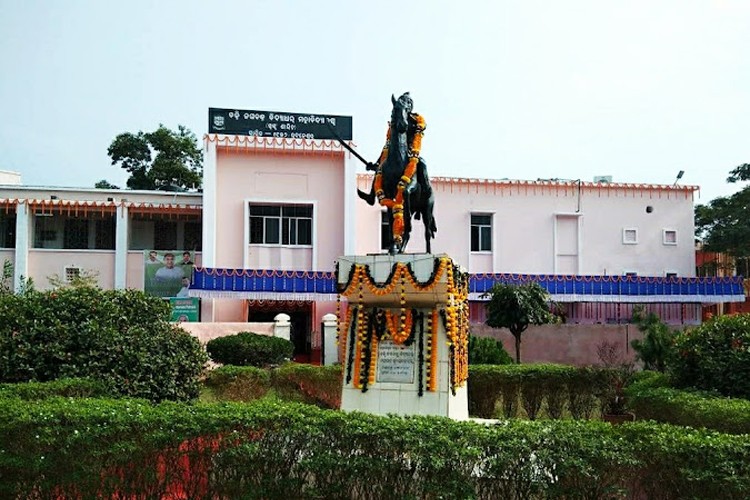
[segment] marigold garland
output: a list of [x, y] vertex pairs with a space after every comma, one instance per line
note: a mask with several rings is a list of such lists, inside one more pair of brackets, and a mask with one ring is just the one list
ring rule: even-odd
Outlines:
[[437, 347], [439, 326], [438, 319], [438, 313], [437, 309], [433, 309], [428, 321], [428, 325], [430, 329], [430, 333], [427, 340], [428, 346], [428, 354], [430, 362], [428, 372], [428, 390], [434, 393], [437, 389], [437, 359], [438, 351]]
[[[469, 318], [468, 295], [468, 279], [449, 258], [435, 259], [433, 271], [429, 279], [423, 283], [417, 280], [410, 264], [396, 263], [384, 283], [375, 282], [367, 265], [354, 264], [350, 269], [348, 283], [339, 289], [345, 298], [357, 293], [357, 306], [347, 308], [344, 323], [338, 329], [348, 352], [346, 382], [364, 391], [376, 381], [378, 356], [377, 348], [384, 335], [390, 337], [398, 345], [408, 345], [416, 339], [419, 343], [419, 378], [420, 392], [425, 388], [431, 392], [437, 391], [438, 379], [438, 350], [440, 314], [446, 335], [446, 343], [449, 348], [449, 381], [452, 394], [468, 380], [468, 335]], [[432, 291], [441, 279], [447, 290], [446, 305], [440, 310], [434, 309], [427, 315], [416, 310], [407, 308], [407, 282], [414, 291]], [[380, 296], [395, 293], [398, 285], [399, 309], [385, 309], [371, 308], [365, 311], [364, 296], [365, 286], [373, 295]], [[424, 332], [425, 315], [427, 318], [428, 331]]]
[[382, 165], [387, 157], [390, 146], [391, 124], [389, 123], [387, 134], [386, 143], [382, 150], [374, 180], [374, 189], [380, 205], [391, 209], [393, 216], [393, 241], [400, 245], [403, 238], [404, 226], [404, 197], [403, 192], [410, 183], [416, 172], [423, 134], [426, 127], [424, 118], [416, 113], [411, 113], [410, 117], [416, 122], [416, 130], [409, 145], [408, 160], [402, 176], [397, 185], [395, 198], [386, 198], [382, 187]]
[[395, 344], [400, 345], [405, 343], [409, 338], [411, 334], [414, 317], [413, 311], [404, 309], [402, 309], [397, 313], [386, 310], [385, 312], [385, 316], [388, 334], [394, 342]]

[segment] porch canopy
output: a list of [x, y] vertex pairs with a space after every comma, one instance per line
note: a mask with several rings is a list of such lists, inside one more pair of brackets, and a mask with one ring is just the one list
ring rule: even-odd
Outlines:
[[[488, 300], [484, 294], [490, 290], [495, 283], [521, 284], [535, 282], [544, 287], [556, 302], [673, 303], [702, 303], [745, 302], [745, 295], [742, 277], [666, 277], [509, 274], [496, 273], [492, 274], [471, 274], [469, 281], [469, 300]], [[336, 280], [334, 272], [202, 268], [196, 267], [193, 272], [190, 296], [210, 298], [222, 298], [323, 301], [336, 299]]]

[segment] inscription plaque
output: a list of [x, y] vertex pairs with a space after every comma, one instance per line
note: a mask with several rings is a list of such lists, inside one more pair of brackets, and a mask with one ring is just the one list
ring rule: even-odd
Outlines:
[[410, 346], [398, 345], [391, 340], [383, 340], [378, 345], [377, 372], [377, 382], [387, 382], [409, 384], [413, 383], [414, 379], [416, 360], [416, 348], [414, 342]]

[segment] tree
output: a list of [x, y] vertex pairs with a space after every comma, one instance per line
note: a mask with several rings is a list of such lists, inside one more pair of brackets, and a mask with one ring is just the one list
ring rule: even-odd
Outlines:
[[[738, 272], [747, 276], [750, 266], [750, 185], [727, 197], [719, 197], [704, 205], [697, 205], [695, 209], [696, 236], [703, 240], [703, 250], [726, 253], [735, 259]], [[750, 164], [742, 164], [731, 171], [727, 181], [731, 183], [750, 180]]]
[[180, 125], [177, 132], [171, 130], [160, 124], [159, 128], [153, 132], [144, 133], [140, 131], [136, 134], [128, 132], [118, 135], [108, 148], [108, 154], [112, 161], [112, 165], [119, 165], [131, 174], [127, 182], [127, 188], [138, 189], [172, 191], [181, 191], [200, 188], [202, 180], [202, 168], [203, 154], [197, 143], [195, 135], [185, 127]]
[[112, 184], [108, 181], [106, 179], [102, 179], [102, 180], [96, 182], [94, 187], [97, 189], [120, 189], [119, 186]]
[[666, 324], [662, 322], [658, 315], [651, 313], [646, 314], [642, 307], [636, 307], [633, 313], [632, 321], [644, 335], [643, 340], [635, 339], [631, 341], [631, 345], [636, 352], [636, 358], [643, 361], [645, 370], [655, 370], [660, 372], [664, 372], [666, 368], [668, 359], [672, 351], [674, 333]]
[[498, 283], [486, 294], [491, 298], [487, 304], [488, 317], [486, 324], [491, 327], [498, 328], [508, 328], [515, 339], [516, 363], [520, 363], [520, 356], [521, 336], [528, 326], [546, 324], [555, 322], [555, 316], [549, 312], [549, 296], [546, 290], [537, 283], [530, 283], [522, 285], [511, 285]]

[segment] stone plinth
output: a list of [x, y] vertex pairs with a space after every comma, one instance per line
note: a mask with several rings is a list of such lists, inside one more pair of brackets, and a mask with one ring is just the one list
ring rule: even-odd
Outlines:
[[341, 295], [348, 300], [347, 313], [341, 318], [339, 339], [344, 361], [344, 382], [342, 391], [342, 409], [346, 411], [360, 411], [377, 414], [422, 415], [439, 415], [461, 420], [468, 419], [468, 404], [466, 382], [468, 371], [468, 324], [467, 277], [455, 267], [452, 260], [446, 255], [408, 254], [395, 256], [381, 255], [341, 257], [338, 264], [338, 279]]

